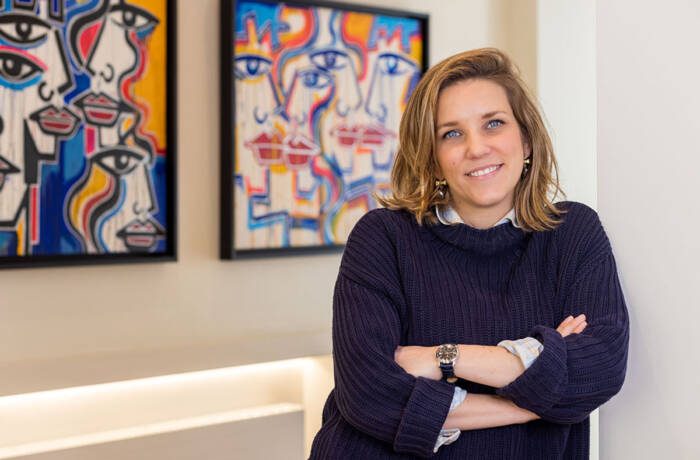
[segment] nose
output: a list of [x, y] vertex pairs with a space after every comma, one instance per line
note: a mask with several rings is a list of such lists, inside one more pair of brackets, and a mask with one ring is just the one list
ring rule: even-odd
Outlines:
[[346, 89], [341, 87], [338, 92], [338, 100], [336, 108], [337, 114], [342, 117], [346, 117], [350, 112], [354, 112], [362, 105], [362, 96], [358, 85], [354, 75], [349, 75], [349, 78], [342, 78], [349, 83], [350, 87]]
[[137, 189], [136, 192], [136, 198], [133, 205], [133, 212], [143, 220], [147, 220], [147, 214], [151, 212], [154, 208], [155, 199], [151, 181], [149, 177], [147, 168], [144, 164], [140, 166], [141, 171], [139, 179], [135, 185]]
[[386, 120], [388, 110], [386, 104], [385, 104], [377, 87], [377, 85], [372, 85], [370, 91], [367, 101], [365, 105], [365, 110], [370, 116], [374, 118], [379, 122], [383, 124]]
[[[98, 37], [90, 56], [86, 64], [86, 68], [90, 74], [106, 83], [110, 83], [115, 79], [116, 75], [114, 64], [117, 59], [110, 59], [113, 55], [114, 43], [111, 49], [106, 42], [109, 42], [111, 37], [106, 36], [106, 32], [104, 30], [102, 36]], [[120, 57], [123, 61], [124, 56]]]
[[489, 144], [488, 139], [477, 131], [466, 133], [465, 150], [465, 154], [470, 158], [480, 158], [486, 155], [490, 152], [491, 148]]
[[255, 98], [259, 101], [253, 110], [253, 114], [257, 123], [259, 124], [263, 124], [267, 121], [269, 116], [277, 114], [282, 110], [277, 94], [270, 76], [268, 76], [267, 81], [260, 95]]
[[310, 104], [304, 104], [301, 100], [301, 87], [299, 79], [297, 75], [294, 75], [290, 89], [287, 95], [284, 106], [284, 112], [286, 116], [294, 126], [300, 127], [306, 125], [308, 113], [304, 108], [306, 106], [310, 106]]

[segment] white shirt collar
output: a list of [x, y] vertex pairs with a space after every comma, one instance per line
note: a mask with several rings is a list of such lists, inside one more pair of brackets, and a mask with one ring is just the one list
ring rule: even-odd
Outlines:
[[[435, 212], [438, 219], [444, 225], [464, 224], [463, 220], [452, 206], [448, 204], [443, 206], [435, 205]], [[494, 225], [494, 227], [507, 222], [511, 222], [514, 227], [519, 228], [521, 227], [517, 224], [514, 207], [501, 219]]]

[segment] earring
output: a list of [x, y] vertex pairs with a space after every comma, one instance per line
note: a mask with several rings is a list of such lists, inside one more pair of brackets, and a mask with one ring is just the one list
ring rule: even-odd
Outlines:
[[521, 177], [524, 178], [527, 174], [530, 168], [531, 161], [530, 157], [529, 157], [524, 160], [524, 166]]
[[446, 195], [447, 180], [443, 179], [441, 180], [436, 180], [435, 183], [437, 193], [440, 199], [444, 199]]

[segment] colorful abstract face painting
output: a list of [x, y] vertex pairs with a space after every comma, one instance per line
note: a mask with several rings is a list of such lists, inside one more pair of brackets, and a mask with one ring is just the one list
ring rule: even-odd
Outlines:
[[0, 0], [0, 257], [19, 257], [109, 255], [168, 252], [169, 173], [166, 113], [167, 0]]
[[388, 11], [342, 9], [258, 0], [237, 2], [229, 36], [233, 38], [230, 79], [233, 83], [232, 149], [227, 150], [225, 141], [223, 155], [232, 155], [232, 199], [222, 205], [234, 207], [233, 212], [224, 208], [222, 215], [232, 217], [231, 233], [224, 235], [224, 256], [267, 250], [332, 247], [343, 244], [355, 223], [363, 214], [377, 206], [373, 193], [384, 193], [389, 187], [390, 173], [397, 147], [399, 121], [405, 105], [425, 66], [424, 34], [427, 19], [421, 16]]

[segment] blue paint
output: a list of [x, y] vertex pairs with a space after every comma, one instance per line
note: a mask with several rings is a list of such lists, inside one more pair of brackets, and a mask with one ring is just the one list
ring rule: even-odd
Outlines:
[[411, 36], [418, 35], [422, 33], [419, 20], [414, 19], [380, 15], [375, 17], [368, 44], [368, 49], [376, 49], [379, 38], [382, 34], [386, 38], [392, 36], [396, 30], [401, 30], [401, 42], [402, 50], [407, 53], [410, 51], [410, 40]]
[[276, 51], [280, 46], [280, 34], [289, 31], [289, 24], [279, 21], [279, 16], [280, 6], [266, 3], [247, 1], [237, 2], [236, 9], [234, 30], [237, 40], [249, 41], [250, 37], [247, 37], [247, 30], [245, 26], [247, 20], [252, 19], [256, 27], [256, 33], [260, 41], [266, 33], [270, 33], [272, 46]]

